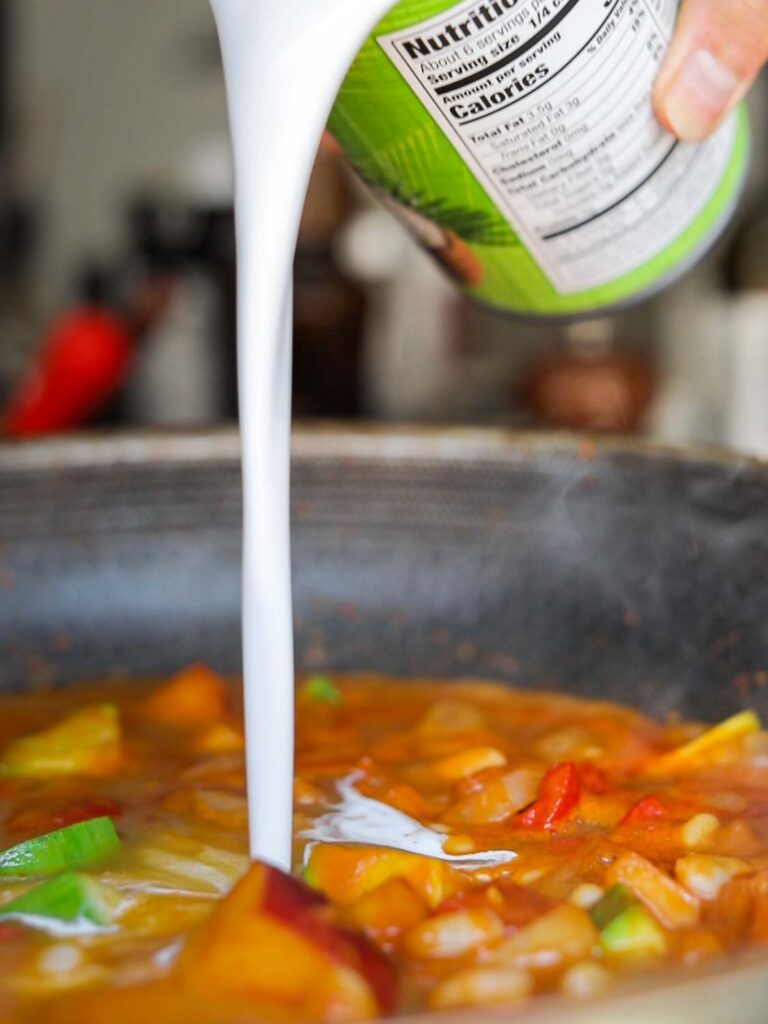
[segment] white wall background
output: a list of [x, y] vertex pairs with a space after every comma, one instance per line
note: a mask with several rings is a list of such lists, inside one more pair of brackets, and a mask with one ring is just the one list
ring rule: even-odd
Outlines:
[[223, 81], [211, 46], [213, 22], [206, 0], [15, 0], [13, 61], [16, 86], [18, 162], [14, 172], [18, 187], [42, 199], [45, 222], [38, 275], [40, 304], [50, 310], [64, 297], [83, 259], [112, 253], [120, 241], [115, 227], [125, 202], [142, 183], [154, 183], [161, 187], [172, 181], [185, 154], [203, 140], [227, 132]]

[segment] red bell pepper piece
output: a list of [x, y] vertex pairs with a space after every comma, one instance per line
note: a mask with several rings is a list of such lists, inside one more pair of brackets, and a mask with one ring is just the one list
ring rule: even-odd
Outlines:
[[636, 825], [662, 819], [669, 817], [668, 811], [660, 800], [655, 795], [650, 795], [643, 798], [633, 806], [621, 821], [619, 825]]
[[529, 809], [521, 814], [518, 820], [524, 828], [549, 829], [568, 814], [578, 803], [581, 789], [578, 770], [573, 762], [565, 762], [555, 766], [547, 772], [540, 785], [537, 800]]

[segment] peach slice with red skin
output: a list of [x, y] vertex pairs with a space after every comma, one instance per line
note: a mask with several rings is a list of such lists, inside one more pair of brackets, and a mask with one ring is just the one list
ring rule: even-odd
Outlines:
[[185, 986], [206, 994], [217, 993], [230, 997], [246, 998], [258, 1005], [284, 1007], [308, 1016], [337, 1021], [369, 1019], [393, 1011], [396, 999], [396, 980], [390, 963], [366, 937], [339, 926], [333, 919], [333, 909], [322, 895], [297, 880], [265, 864], [257, 863], [214, 912], [183, 952], [176, 969]]

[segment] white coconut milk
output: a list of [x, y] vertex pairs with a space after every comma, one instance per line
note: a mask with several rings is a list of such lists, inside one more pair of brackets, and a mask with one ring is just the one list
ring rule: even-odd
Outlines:
[[290, 569], [289, 502], [292, 264], [306, 187], [326, 119], [347, 69], [368, 34], [393, 0], [212, 0], [221, 42], [227, 80], [236, 175], [236, 213], [239, 255], [239, 369], [245, 510], [243, 609], [245, 693], [252, 856], [287, 869], [291, 864], [292, 822], [294, 675]]
[[515, 860], [517, 853], [507, 850], [491, 850], [462, 855], [447, 854], [442, 846], [445, 837], [393, 807], [365, 796], [355, 786], [356, 778], [353, 774], [339, 784], [340, 802], [330, 811], [313, 822], [312, 826], [303, 833], [303, 838], [315, 842], [353, 844], [389, 847], [445, 861], [460, 869], [469, 870], [486, 869]]

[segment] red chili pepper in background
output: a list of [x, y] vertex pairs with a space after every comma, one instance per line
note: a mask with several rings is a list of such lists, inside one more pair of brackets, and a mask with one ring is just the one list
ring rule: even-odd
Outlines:
[[549, 829], [557, 822], [565, 817], [578, 803], [580, 796], [580, 782], [577, 766], [571, 762], [565, 762], [555, 766], [547, 772], [540, 785], [537, 799], [533, 805], [519, 817], [519, 821], [526, 828]]
[[103, 409], [119, 388], [126, 377], [134, 347], [132, 334], [118, 316], [106, 309], [95, 307], [84, 307], [71, 312], [60, 319], [50, 332], [34, 365], [12, 395], [2, 418], [2, 427], [7, 436], [24, 437], [72, 429], [86, 422]]
[[650, 795], [645, 797], [632, 807], [619, 824], [622, 825], [631, 825], [640, 824], [669, 817], [668, 811], [659, 799], [655, 795]]

